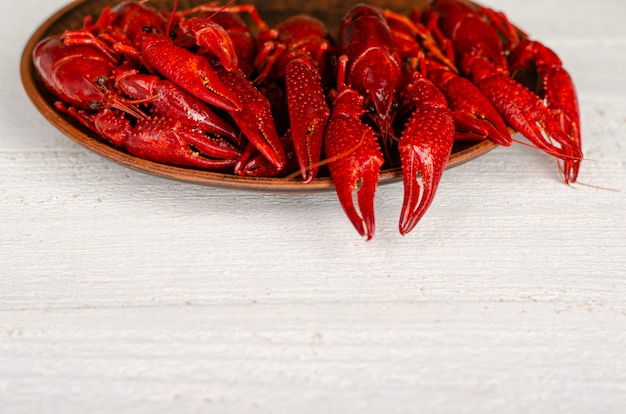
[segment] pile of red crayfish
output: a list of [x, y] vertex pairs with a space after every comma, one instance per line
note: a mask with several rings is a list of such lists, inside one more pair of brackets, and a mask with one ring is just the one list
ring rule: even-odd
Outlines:
[[46, 38], [34, 49], [34, 64], [46, 86], [57, 96], [56, 110], [72, 117], [109, 143], [136, 156], [161, 163], [194, 168], [224, 171], [245, 176], [283, 177], [300, 175], [305, 184], [315, 180], [322, 165], [329, 171], [343, 209], [359, 233], [369, 240], [374, 234], [374, 195], [382, 165], [401, 164], [405, 195], [398, 229], [404, 235], [413, 229], [431, 203], [455, 141], [491, 140], [506, 147], [512, 142], [508, 126], [524, 135], [533, 145], [556, 158], [564, 183], [575, 182], [582, 156], [577, 96], [572, 82], [556, 54], [512, 24], [503, 14], [466, 0], [431, 0], [426, 9], [406, 15], [362, 4], [347, 11], [336, 36], [330, 34], [323, 21], [304, 14], [292, 16], [270, 28], [252, 5], [207, 5], [184, 10], [160, 11], [144, 1], [127, 1], [103, 10], [97, 19], [87, 15], [82, 28]]

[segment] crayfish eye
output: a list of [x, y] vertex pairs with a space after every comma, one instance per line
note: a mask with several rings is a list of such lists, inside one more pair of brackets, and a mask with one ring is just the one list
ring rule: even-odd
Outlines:
[[107, 78], [104, 76], [98, 76], [95, 80], [95, 82], [94, 82], [97, 88], [102, 92], [107, 92], [108, 88], [107, 87]]
[[89, 108], [94, 111], [97, 111], [101, 109], [102, 105], [102, 103], [101, 102], [92, 100], [92, 101], [89, 102]]
[[146, 33], [150, 33], [152, 32], [152, 28], [149, 26], [144, 26], [142, 29], [143, 32]]

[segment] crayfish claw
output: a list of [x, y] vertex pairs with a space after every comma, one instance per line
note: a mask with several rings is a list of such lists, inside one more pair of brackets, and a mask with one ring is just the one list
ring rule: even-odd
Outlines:
[[452, 112], [448, 107], [444, 95], [436, 88], [434, 84], [416, 72], [412, 72], [404, 97], [405, 106], [412, 109], [412, 113], [405, 126], [398, 147], [401, 161], [404, 187], [404, 200], [399, 223], [399, 230], [402, 235], [409, 233], [416, 225], [425, 213], [432, 202], [451, 153], [455, 135], [455, 126]]
[[500, 145], [505, 146], [510, 146], [512, 142], [510, 134], [505, 134], [496, 127], [488, 118], [472, 114], [454, 113], [454, 117], [456, 129], [456, 138], [460, 141], [480, 141], [488, 138]]
[[[334, 178], [337, 193], [341, 206], [349, 219], [357, 231], [368, 240], [372, 239], [375, 229], [374, 196], [378, 180], [378, 168], [375, 164], [360, 166], [361, 172], [355, 167], [349, 175], [338, 180]], [[355, 197], [357, 203], [355, 206]]]
[[236, 174], [243, 176], [254, 177], [278, 177], [297, 170], [298, 164], [293, 144], [292, 135], [291, 130], [287, 130], [285, 134], [281, 137], [281, 141], [285, 150], [286, 158], [286, 166], [283, 168], [278, 168], [265, 157], [250, 143], [237, 161], [234, 169]]
[[317, 175], [325, 129], [330, 113], [321, 85], [320, 75], [311, 58], [305, 55], [300, 58], [296, 58], [286, 65], [286, 78], [287, 98], [294, 145], [301, 173], [305, 183], [311, 182]]
[[[553, 115], [538, 96], [511, 78], [500, 76], [494, 76], [479, 83], [480, 88], [490, 100], [508, 123], [517, 131], [527, 138], [541, 150], [566, 162], [582, 159], [582, 152], [580, 148], [563, 130]], [[511, 102], [505, 97], [514, 96], [515, 100]], [[523, 112], [519, 110], [525, 108]]]
[[444, 94], [453, 113], [456, 130], [456, 139], [463, 141], [476, 141], [488, 138], [501, 146], [510, 146], [512, 142], [511, 136], [502, 117], [473, 82], [449, 70], [436, 68], [428, 71], [428, 79]]
[[[363, 113], [362, 104], [363, 98], [354, 90], [346, 86], [335, 99], [332, 114], [326, 130], [325, 147], [330, 172], [340, 202], [346, 214], [358, 232], [369, 240], [373, 237], [375, 227], [374, 204], [374, 196], [380, 172], [384, 159], [372, 128], [361, 122], [360, 118]], [[354, 199], [355, 190], [359, 211], [355, 208]]]
[[281, 170], [286, 166], [286, 155], [272, 116], [272, 110], [269, 100], [257, 90], [241, 71], [231, 72], [219, 67], [218, 73], [222, 82], [226, 85], [239, 97], [245, 106], [244, 110], [228, 112], [249, 141], [264, 156], [276, 167]]
[[434, 179], [433, 168], [432, 164], [423, 164], [420, 160], [424, 155], [420, 156], [417, 148], [411, 148], [407, 146], [403, 146], [400, 153], [403, 160], [402, 165], [402, 170], [404, 186], [404, 200], [400, 216], [399, 225], [400, 234], [405, 235], [409, 233], [417, 224], [420, 220], [433, 200], [435, 191], [437, 184]]
[[[228, 111], [240, 111], [243, 107], [242, 102], [236, 93], [229, 89], [227, 85], [222, 82], [215, 70], [209, 63], [207, 59], [175, 45], [169, 39], [155, 35], [150, 36], [146, 35], [142, 44], [142, 54], [149, 66], [170, 80], [205, 102]], [[178, 63], [172, 66], [173, 61]]]

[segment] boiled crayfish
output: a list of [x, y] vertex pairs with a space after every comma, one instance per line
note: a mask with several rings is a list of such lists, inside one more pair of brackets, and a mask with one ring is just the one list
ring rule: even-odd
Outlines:
[[304, 185], [313, 181], [326, 164], [345, 212], [359, 233], [369, 240], [375, 232], [374, 197], [381, 168], [401, 166], [405, 193], [399, 225], [401, 235], [412, 231], [432, 202], [455, 141], [475, 141], [489, 139], [504, 147], [512, 144], [509, 127], [521, 133], [538, 148], [557, 158], [563, 180], [568, 184], [576, 181], [582, 157], [579, 114], [574, 84], [555, 53], [511, 23], [505, 15], [467, 0], [432, 0], [424, 10], [415, 9], [407, 16], [361, 3], [347, 11], [334, 37], [321, 20], [300, 13], [270, 28], [252, 5], [202, 5], [189, 9], [166, 11], [154, 9], [148, 2], [128, 0], [104, 10], [96, 20], [87, 15], [83, 27], [43, 39], [34, 50], [33, 62], [43, 82], [60, 99], [54, 107], [86, 126], [105, 141], [136, 156], [156, 162], [250, 176], [301, 177]]

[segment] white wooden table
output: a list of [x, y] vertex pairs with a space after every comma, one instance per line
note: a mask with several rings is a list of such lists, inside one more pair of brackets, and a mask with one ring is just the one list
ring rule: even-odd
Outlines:
[[575, 0], [488, 0], [484, 4], [506, 11], [515, 22], [558, 52], [578, 85], [586, 158], [578, 180], [591, 186], [560, 184], [555, 164], [549, 157], [519, 145], [498, 150], [446, 172], [433, 206], [412, 234], [402, 238], [396, 231], [402, 196], [402, 184], [381, 187], [377, 194], [377, 234], [370, 243], [358, 238], [333, 194], [269, 194], [228, 190], [171, 181], [131, 170], [87, 151], [56, 131], [36, 111], [22, 90], [17, 69], [21, 51], [31, 32], [66, 0], [22, 0], [3, 3], [0, 26], [0, 408], [3, 413], [136, 412], [223, 412], [314, 413], [318, 412], [551, 413], [617, 413], [626, 411], [626, 58], [625, 1], [599, 0], [593, 4]]

